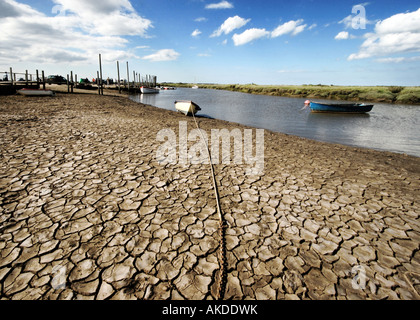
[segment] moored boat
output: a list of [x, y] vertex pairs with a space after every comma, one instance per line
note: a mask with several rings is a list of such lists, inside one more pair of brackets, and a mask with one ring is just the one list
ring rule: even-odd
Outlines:
[[140, 89], [141, 93], [144, 94], [155, 94], [160, 92], [160, 90], [156, 88], [142, 86]]
[[25, 89], [18, 90], [17, 93], [27, 96], [54, 96], [55, 94], [54, 92], [50, 90], [33, 89], [23, 88]]
[[310, 102], [310, 107], [312, 112], [317, 113], [327, 112], [330, 113], [368, 113], [373, 109], [374, 105], [370, 105], [358, 103], [331, 103], [333, 104], [328, 103]]
[[198, 111], [202, 110], [201, 109], [197, 104], [192, 101], [187, 101], [181, 100], [183, 101], [175, 101], [175, 106], [176, 110], [186, 115], [195, 115]]

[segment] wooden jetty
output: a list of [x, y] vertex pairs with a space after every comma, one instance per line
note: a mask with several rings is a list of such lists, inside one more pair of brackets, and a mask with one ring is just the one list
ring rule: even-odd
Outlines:
[[[67, 85], [67, 93], [73, 93], [75, 88], [97, 90], [99, 95], [104, 95], [104, 88], [111, 90], [118, 90], [119, 92], [136, 93], [141, 93], [141, 87], [145, 86], [152, 87], [157, 87], [157, 76], [143, 75], [133, 70], [132, 73], [133, 77], [130, 82], [130, 75], [129, 62], [126, 63], [127, 69], [127, 79], [120, 79], [120, 65], [118, 60], [117, 63], [117, 71], [118, 79], [114, 81], [114, 79], [107, 78], [107, 80], [103, 80], [102, 59], [101, 53], [99, 56], [99, 70], [97, 71], [96, 78], [92, 82], [88, 81], [86, 83], [82, 81], [79, 84], [77, 75], [71, 70], [64, 78], [61, 84]], [[28, 69], [24, 72], [16, 72], [11, 68], [7, 71], [0, 71], [0, 95], [11, 95], [16, 94], [18, 90], [25, 89], [39, 89], [46, 90], [46, 85], [51, 83], [51, 79], [46, 78], [44, 70], [40, 72], [37, 70], [33, 74], [28, 72]]]

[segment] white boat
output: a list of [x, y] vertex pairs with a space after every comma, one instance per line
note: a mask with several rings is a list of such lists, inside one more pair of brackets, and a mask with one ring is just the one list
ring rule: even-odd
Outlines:
[[196, 85], [191, 88], [193, 89], [198, 89], [200, 88]]
[[160, 90], [156, 88], [154, 88], [142, 86], [140, 89], [142, 94], [155, 94], [160, 92]]
[[55, 94], [56, 93], [50, 90], [33, 89], [29, 89], [23, 88], [25, 89], [18, 90], [17, 93], [27, 96], [54, 96]]
[[176, 110], [186, 115], [194, 115], [199, 111], [202, 109], [195, 103], [191, 101], [187, 101], [181, 100], [183, 101], [175, 101], [175, 106]]

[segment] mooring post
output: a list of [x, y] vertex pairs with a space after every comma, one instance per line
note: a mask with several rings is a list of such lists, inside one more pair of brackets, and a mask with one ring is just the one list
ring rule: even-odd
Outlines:
[[100, 75], [100, 88], [102, 96], [103, 94], [103, 82], [102, 77], [103, 77], [102, 73], [102, 69], [101, 54], [99, 54], [99, 59]]
[[40, 81], [39, 76], [39, 72], [37, 68], [36, 70], [36, 77], [37, 87], [39, 90]]
[[70, 91], [70, 87], [69, 74], [67, 74], [67, 90], [68, 94]]
[[71, 87], [71, 93], [73, 93], [74, 82], [73, 81], [73, 71], [71, 71], [71, 79], [70, 77], [71, 83], [70, 82]]
[[121, 89], [120, 76], [119, 61], [117, 61], [117, 67], [118, 83], [118, 87], [119, 93], [121, 93]]
[[130, 87], [129, 72], [129, 65], [127, 60], [127, 79], [128, 89], [128, 93], [130, 91]]
[[98, 93], [100, 96], [101, 93], [100, 86], [99, 71], [97, 71], [97, 77], [96, 81], [98, 88]]
[[14, 86], [13, 73], [12, 67], [10, 67], [10, 75], [11, 85]]
[[45, 90], [45, 77], [44, 70], [42, 70], [42, 76], [43, 90]]
[[28, 86], [28, 70], [26, 70], [25, 74], [25, 78], [26, 86]]

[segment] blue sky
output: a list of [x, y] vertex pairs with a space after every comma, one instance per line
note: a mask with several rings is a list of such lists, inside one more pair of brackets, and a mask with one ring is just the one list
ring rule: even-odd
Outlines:
[[157, 74], [159, 81], [189, 82], [280, 84], [389, 85], [420, 85], [420, 4], [415, 1], [372, 0], [367, 2], [349, 1], [314, 1], [306, 0], [284, 1], [218, 0], [164, 0], [156, 1], [134, 0], [0, 0], [0, 72], [8, 70], [11, 65], [16, 71], [43, 69], [48, 74], [67, 74], [71, 69], [81, 77], [94, 77], [98, 68], [98, 52], [103, 54], [104, 77], [116, 78], [116, 60], [120, 61], [121, 73], [125, 74], [125, 62], [129, 61], [130, 69], [142, 74]]

